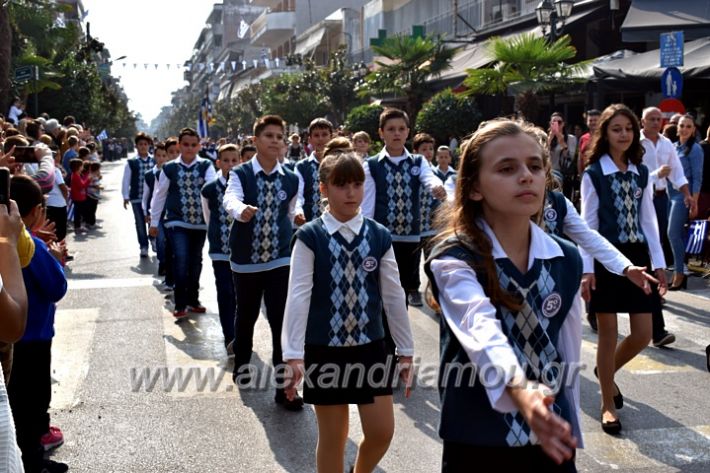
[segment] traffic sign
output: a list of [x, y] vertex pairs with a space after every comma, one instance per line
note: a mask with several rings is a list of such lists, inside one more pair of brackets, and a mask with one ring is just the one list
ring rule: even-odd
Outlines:
[[22, 82], [27, 81], [33, 79], [34, 75], [34, 66], [22, 66], [16, 68], [14, 77], [16, 82]]
[[659, 103], [658, 107], [661, 111], [665, 120], [669, 120], [674, 113], [686, 114], [686, 109], [683, 103], [677, 99], [669, 98], [670, 99], [665, 99]]
[[675, 67], [668, 67], [663, 73], [661, 79], [661, 89], [663, 97], [668, 98], [679, 98], [682, 96], [683, 82], [683, 77], [681, 71]]
[[684, 54], [684, 35], [683, 31], [674, 31], [676, 32], [660, 33], [660, 67], [666, 68], [669, 67], [682, 67], [684, 64], [683, 58]]

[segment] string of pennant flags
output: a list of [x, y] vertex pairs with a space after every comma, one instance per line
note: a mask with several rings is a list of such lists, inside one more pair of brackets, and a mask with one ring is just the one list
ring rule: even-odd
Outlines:
[[180, 70], [204, 72], [206, 70], [211, 73], [219, 73], [236, 72], [239, 70], [245, 70], [251, 68], [263, 67], [270, 68], [274, 67], [277, 68], [287, 65], [287, 60], [279, 58], [271, 59], [264, 58], [238, 61], [208, 62], [202, 63], [173, 64], [169, 63], [164, 64], [156, 63], [133, 63], [123, 62], [119, 64], [124, 68], [131, 69], [131, 65], [134, 70], [139, 70], [142, 65], [143, 70], [147, 70], [151, 69], [156, 70], [163, 68], [167, 70], [172, 70], [173, 66], [176, 70]]

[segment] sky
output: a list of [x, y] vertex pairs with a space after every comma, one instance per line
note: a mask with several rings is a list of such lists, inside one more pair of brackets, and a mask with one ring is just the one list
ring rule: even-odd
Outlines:
[[[118, 77], [129, 99], [130, 109], [141, 114], [148, 125], [164, 105], [170, 105], [171, 93], [185, 85], [182, 68], [176, 68], [190, 58], [195, 43], [213, 6], [219, 0], [83, 0], [84, 8], [89, 11], [85, 21], [90, 23], [91, 35], [104, 42], [114, 59], [123, 56], [127, 58], [114, 62], [111, 74]], [[170, 63], [170, 70], [165, 65]]]

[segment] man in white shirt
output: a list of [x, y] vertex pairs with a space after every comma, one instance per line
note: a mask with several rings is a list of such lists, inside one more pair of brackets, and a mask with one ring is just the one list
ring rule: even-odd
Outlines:
[[[671, 253], [667, 235], [669, 204], [667, 192], [667, 187], [669, 182], [684, 195], [688, 206], [691, 200], [687, 180], [673, 144], [664, 136], [660, 133], [662, 122], [662, 113], [657, 107], [650, 107], [643, 110], [642, 117], [641, 143], [645, 150], [642, 162], [649, 168], [649, 174], [655, 190], [653, 201], [657, 217], [661, 241], [667, 262]], [[653, 312], [653, 342], [655, 346], [663, 346], [675, 342], [675, 336], [666, 330], [661, 310]]]

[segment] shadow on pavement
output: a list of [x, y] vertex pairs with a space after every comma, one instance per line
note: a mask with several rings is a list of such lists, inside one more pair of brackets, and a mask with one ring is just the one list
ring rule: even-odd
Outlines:
[[686, 304], [675, 301], [667, 300], [664, 308], [670, 311], [675, 315], [691, 322], [698, 323], [710, 327], [710, 313], [707, 308], [694, 307]]
[[[674, 420], [653, 407], [636, 400], [625, 397], [624, 408], [618, 411], [621, 422], [624, 428], [618, 437], [609, 436], [610, 441], [626, 439], [634, 443], [639, 453], [648, 458], [670, 467], [683, 469], [688, 466], [687, 460], [666, 448], [658, 448], [675, 439], [683, 438], [689, 451], [710, 452], [710, 439]], [[586, 426], [587, 432], [596, 430], [601, 433], [601, 427], [598, 420], [600, 415], [599, 398], [599, 387], [597, 383], [584, 377], [580, 377], [581, 403], [581, 410], [595, 421]], [[673, 429], [672, 432], [658, 432], [656, 437], [652, 437], [650, 430]], [[638, 438], [645, 438], [646, 442], [638, 442]], [[693, 451], [692, 446], [697, 447]]]

